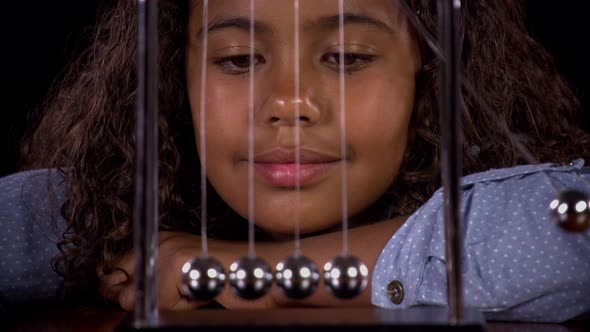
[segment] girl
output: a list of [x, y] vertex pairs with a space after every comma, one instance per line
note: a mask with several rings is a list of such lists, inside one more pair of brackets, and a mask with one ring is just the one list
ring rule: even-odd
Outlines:
[[[189, 258], [198, 255], [200, 131], [205, 130], [208, 178], [210, 254], [227, 265], [246, 252], [248, 197], [248, 131], [250, 47], [254, 47], [254, 73], [255, 219], [257, 226], [257, 252], [272, 265], [292, 253], [293, 214], [298, 209], [304, 254], [321, 264], [340, 252], [341, 164], [343, 157], [347, 169], [350, 252], [364, 260], [372, 272], [372, 290], [351, 301], [337, 301], [321, 291], [306, 300], [294, 302], [275, 291], [260, 300], [245, 302], [226, 291], [215, 300], [225, 307], [267, 307], [291, 305], [375, 305], [399, 308], [421, 304], [445, 304], [444, 252], [440, 182], [438, 103], [438, 61], [407, 21], [395, 0], [345, 0], [344, 46], [339, 41], [337, 0], [300, 0], [300, 98], [295, 98], [293, 1], [255, 0], [256, 21], [254, 46], [249, 43], [249, 1], [236, 0], [209, 1], [207, 64], [202, 68], [202, 1], [160, 0], [160, 187], [161, 193], [160, 306], [177, 309], [204, 305], [183, 298], [179, 285], [179, 269]], [[488, 118], [471, 95], [463, 95], [464, 182], [465, 257], [466, 303], [488, 312], [488, 318], [561, 321], [589, 311], [589, 240], [587, 234], [574, 236], [560, 233], [548, 218], [547, 206], [562, 187], [590, 191], [589, 177], [581, 159], [571, 164], [558, 165], [589, 156], [588, 135], [574, 126], [580, 106], [556, 70], [549, 55], [524, 32], [521, 5], [516, 1], [465, 1], [462, 8], [463, 74], [497, 114], [500, 123]], [[42, 195], [61, 208], [55, 222], [60, 232], [58, 250], [52, 266], [64, 277], [66, 294], [87, 297], [98, 292], [128, 310], [133, 307], [132, 207], [134, 168], [136, 26], [135, 3], [120, 0], [107, 9], [96, 30], [93, 46], [68, 72], [47, 103], [45, 113], [31, 138], [22, 146], [25, 169], [42, 169], [3, 179], [4, 185], [25, 189], [7, 199], [19, 206], [47, 207], [33, 194], [41, 189], [30, 180], [49, 179], [51, 191]], [[339, 151], [339, 71], [342, 64], [346, 72], [346, 159]], [[408, 4], [431, 32], [436, 35], [436, 7], [428, 1], [408, 0]], [[500, 127], [506, 124], [543, 165], [526, 165]], [[300, 204], [295, 206], [294, 130], [300, 130], [302, 166]], [[201, 71], [207, 70], [205, 103], [208, 121], [200, 123]], [[46, 245], [36, 230], [35, 240], [22, 245]], [[345, 53], [343, 65], [338, 59], [341, 45]], [[294, 117], [296, 107], [300, 110], [299, 120]], [[48, 208], [35, 213], [46, 216]]]

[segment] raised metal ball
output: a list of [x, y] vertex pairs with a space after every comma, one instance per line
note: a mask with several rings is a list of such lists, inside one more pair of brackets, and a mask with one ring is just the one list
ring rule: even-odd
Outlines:
[[264, 261], [258, 257], [245, 256], [231, 264], [229, 276], [230, 283], [235, 293], [242, 298], [251, 300], [261, 298], [271, 289], [273, 278], [272, 268]]
[[582, 232], [588, 230], [590, 223], [590, 201], [588, 195], [582, 192], [574, 190], [566, 190], [559, 194], [557, 198], [550, 203], [552, 214], [558, 225], [564, 229], [571, 232]]
[[182, 283], [184, 294], [192, 299], [207, 300], [213, 299], [215, 297], [223, 290], [226, 280], [226, 274], [223, 265], [213, 258], [209, 257], [196, 257], [191, 259], [182, 266]]
[[333, 295], [339, 298], [346, 299], [352, 298], [358, 295], [366, 288], [368, 281], [368, 269], [366, 265], [356, 257], [348, 255], [340, 255], [324, 265], [324, 281]]
[[315, 291], [318, 285], [320, 277], [319, 269], [315, 263], [307, 257], [298, 255], [300, 256], [291, 256], [286, 258], [277, 264], [275, 276], [277, 284], [287, 297], [295, 299], [302, 299], [307, 297]]

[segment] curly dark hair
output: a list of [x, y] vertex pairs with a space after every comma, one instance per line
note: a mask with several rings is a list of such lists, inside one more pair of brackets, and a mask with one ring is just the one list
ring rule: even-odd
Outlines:
[[[41, 108], [43, 112], [35, 129], [23, 144], [21, 162], [24, 169], [57, 168], [66, 179], [67, 199], [60, 211], [69, 224], [59, 245], [61, 253], [54, 261], [54, 268], [65, 276], [66, 288], [94, 292], [98, 284], [96, 268], [110, 269], [114, 259], [132, 248], [132, 212], [135, 162], [136, 32], [136, 4], [131, 1], [111, 1], [104, 9], [94, 34], [92, 46], [67, 71]], [[472, 95], [464, 93], [462, 103], [464, 174], [525, 163], [513, 144], [501, 129], [502, 125], [508, 127], [540, 162], [564, 162], [590, 156], [589, 135], [575, 126], [580, 114], [580, 104], [559, 73], [549, 53], [528, 35], [524, 27], [522, 6], [518, 0], [472, 0], [463, 2], [461, 32], [463, 39], [462, 57], [463, 73], [474, 89], [494, 110], [498, 120], [489, 118]], [[198, 231], [199, 165], [185, 79], [185, 52], [191, 0], [159, 0], [160, 66], [160, 220], [162, 229], [192, 232]], [[424, 67], [418, 76], [412, 122], [415, 133], [398, 178], [379, 202], [389, 206], [397, 214], [410, 214], [425, 202], [440, 185], [440, 150], [438, 108], [438, 60], [424, 42], [421, 54]], [[211, 236], [222, 238], [236, 238], [245, 233], [246, 226], [237, 215], [227, 216], [225, 204], [210, 187]], [[430, 0], [406, 0], [407, 4], [416, 12], [423, 25], [435, 36], [437, 29], [436, 5]], [[473, 147], [477, 147], [478, 155], [472, 154]]]

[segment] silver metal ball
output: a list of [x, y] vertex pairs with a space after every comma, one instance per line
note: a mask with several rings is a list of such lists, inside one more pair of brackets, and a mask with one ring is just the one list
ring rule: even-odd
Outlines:
[[317, 265], [311, 260], [304, 256], [297, 255], [288, 257], [277, 264], [275, 276], [277, 284], [287, 297], [295, 299], [302, 299], [308, 297], [316, 290], [319, 283], [320, 275]]
[[590, 200], [587, 194], [574, 190], [566, 190], [559, 194], [557, 198], [550, 203], [552, 214], [558, 225], [564, 229], [571, 232], [582, 232], [588, 230], [590, 223]]
[[231, 264], [229, 276], [230, 283], [235, 293], [242, 298], [251, 300], [260, 298], [266, 294], [270, 289], [272, 285], [273, 277], [272, 269], [265, 261], [258, 257], [245, 256]]
[[196, 257], [191, 259], [182, 266], [182, 283], [184, 294], [192, 299], [209, 300], [219, 295], [225, 286], [226, 278], [225, 270], [221, 263], [215, 259], [210, 257]]
[[356, 257], [348, 255], [342, 255], [336, 257], [331, 261], [324, 265], [324, 280], [330, 291], [333, 295], [339, 298], [346, 299], [352, 298], [358, 295], [366, 288], [368, 281], [368, 269], [366, 265]]

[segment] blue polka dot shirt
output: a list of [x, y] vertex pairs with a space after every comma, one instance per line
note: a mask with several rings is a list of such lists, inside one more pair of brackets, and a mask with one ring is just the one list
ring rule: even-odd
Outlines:
[[[563, 189], [574, 189], [590, 194], [590, 168], [584, 167], [581, 159], [569, 165], [561, 166], [549, 164], [521, 166], [473, 174], [462, 179], [463, 256], [464, 299], [466, 306], [478, 308], [491, 320], [505, 320], [551, 322], [565, 321], [590, 311], [590, 233], [566, 233], [551, 219], [549, 205]], [[410, 217], [389, 241], [379, 257], [372, 278], [372, 301], [374, 305], [389, 308], [403, 308], [422, 305], [447, 305], [446, 281], [443, 192], [439, 189], [432, 198]], [[387, 286], [394, 281], [398, 297], [389, 298]], [[404, 298], [400, 301], [400, 287]]]
[[[561, 189], [570, 188], [590, 193], [590, 169], [583, 167], [583, 161], [579, 160], [570, 165], [560, 166], [549, 164], [521, 166], [473, 174], [463, 178], [462, 207], [464, 225], [464, 280], [466, 304], [484, 311], [488, 319], [539, 321], [563, 321], [590, 311], [590, 233], [570, 234], [563, 231], [552, 222], [548, 210], [549, 203]], [[51, 259], [59, 253], [56, 244], [66, 224], [58, 212], [65, 196], [63, 179], [58, 171], [39, 170], [15, 174], [0, 179], [0, 224], [3, 231], [0, 237], [0, 307], [26, 303], [61, 301], [62, 280], [51, 268]], [[372, 277], [372, 303], [380, 307], [399, 308], [421, 305], [446, 305], [446, 289], [442, 191], [438, 190], [426, 204], [413, 214], [391, 239], [381, 253]], [[392, 303], [387, 294], [387, 285], [395, 279], [404, 290], [403, 300], [398, 304]]]
[[51, 261], [59, 252], [56, 244], [66, 226], [58, 211], [64, 200], [63, 179], [57, 171], [37, 170], [14, 174], [0, 179], [0, 226], [2, 230], [0, 237], [0, 309], [30, 303], [38, 304], [55, 302], [61, 300], [62, 280], [51, 267]]

